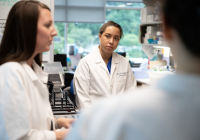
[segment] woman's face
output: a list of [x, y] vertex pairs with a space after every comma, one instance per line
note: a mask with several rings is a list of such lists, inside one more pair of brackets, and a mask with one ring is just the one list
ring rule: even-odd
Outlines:
[[120, 39], [120, 31], [117, 27], [111, 26], [110, 26], [106, 27], [106, 28], [102, 35], [100, 34], [99, 33], [100, 45], [104, 52], [108, 53], [112, 53], [117, 47], [119, 43]]
[[57, 35], [57, 33], [53, 25], [53, 22], [50, 11], [46, 9], [42, 9], [41, 7], [38, 21], [37, 33], [36, 42], [36, 47], [35, 52], [38, 53], [46, 52], [50, 50], [50, 45], [52, 44], [53, 38], [53, 37]]

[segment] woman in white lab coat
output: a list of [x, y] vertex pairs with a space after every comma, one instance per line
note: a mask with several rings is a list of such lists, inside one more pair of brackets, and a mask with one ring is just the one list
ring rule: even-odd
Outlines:
[[89, 107], [98, 100], [102, 98], [115, 96], [121, 94], [125, 91], [136, 86], [136, 81], [132, 71], [129, 63], [127, 59], [114, 52], [115, 48], [116, 49], [123, 34], [123, 31], [120, 25], [112, 21], [108, 21], [108, 22], [104, 24], [101, 28], [99, 32], [99, 36], [100, 44], [95, 50], [82, 59], [79, 63], [74, 76], [74, 91], [76, 98], [76, 103], [79, 109]]
[[[130, 93], [135, 92], [134, 94], [128, 94], [117, 99], [109, 100], [97, 105], [83, 114], [79, 119], [66, 140], [200, 140], [200, 120], [199, 122], [200, 115], [200, 43], [199, 39], [200, 35], [200, 0], [162, 0], [160, 4], [162, 5], [163, 24], [164, 30], [165, 40], [168, 44], [178, 65], [176, 70], [176, 74], [170, 74], [162, 79], [159, 80], [156, 85], [149, 86], [143, 89], [136, 91], [129, 91]], [[153, 4], [155, 2], [149, 0], [148, 2]]]
[[0, 115], [1, 125], [0, 134], [5, 134], [4, 138], [16, 140], [22, 139], [29, 140], [47, 140], [62, 139], [68, 131], [68, 129], [61, 131], [52, 131], [57, 128], [64, 127], [69, 128], [73, 120], [64, 118], [55, 119], [52, 112], [49, 101], [49, 95], [47, 87], [45, 83], [47, 83], [47, 74], [42, 71], [41, 67], [41, 53], [49, 51], [53, 38], [57, 33], [53, 25], [53, 21], [51, 16], [50, 9], [45, 5], [36, 1], [20, 1], [13, 6], [8, 16], [6, 25], [0, 48], [0, 71], [1, 75], [0, 82]]

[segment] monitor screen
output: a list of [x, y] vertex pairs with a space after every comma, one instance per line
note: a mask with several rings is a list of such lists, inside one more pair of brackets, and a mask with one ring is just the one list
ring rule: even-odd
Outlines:
[[63, 67], [67, 67], [67, 55], [65, 54], [54, 54], [54, 62], [61, 62], [62, 66]]
[[126, 52], [116, 52], [116, 53], [125, 57], [126, 57]]

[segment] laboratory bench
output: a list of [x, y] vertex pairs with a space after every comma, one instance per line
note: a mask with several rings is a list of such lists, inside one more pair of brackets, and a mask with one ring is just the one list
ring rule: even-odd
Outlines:
[[132, 68], [132, 70], [137, 82], [137, 86], [148, 85], [155, 85], [157, 81], [164, 77], [168, 75], [175, 74], [174, 72], [168, 71], [154, 71], [149, 69], [141, 68]]
[[[157, 81], [165, 76], [175, 73], [168, 71], [155, 71], [148, 69], [140, 67], [134, 68], [136, 67], [131, 67], [132, 71], [135, 77], [137, 82], [137, 86], [149, 86], [154, 85]], [[60, 111], [60, 103], [59, 104], [59, 105], [54, 102], [53, 105], [54, 105], [54, 109], [53, 109], [55, 117], [59, 116], [64, 117], [62, 116], [69, 118], [74, 118], [78, 112], [78, 110], [75, 110], [75, 105], [74, 108], [73, 106], [71, 112], [70, 110], [66, 112]], [[71, 80], [73, 79], [74, 73], [73, 71], [65, 71], [65, 87], [70, 87]], [[63, 104], [65, 104], [65, 101], [68, 100], [68, 104], [73, 104], [69, 97], [69, 95], [67, 98], [63, 99]], [[71, 107], [72, 106], [68, 107], [71, 108]], [[62, 97], [61, 94], [60, 96]], [[58, 105], [58, 109], [57, 107]], [[59, 94], [58, 95], [59, 97]]]

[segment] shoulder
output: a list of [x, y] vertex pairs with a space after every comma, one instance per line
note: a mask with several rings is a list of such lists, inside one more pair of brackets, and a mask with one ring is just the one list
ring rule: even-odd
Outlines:
[[113, 51], [113, 56], [112, 61], [116, 62], [117, 63], [121, 66], [123, 66], [123, 68], [129, 68], [130, 64], [129, 65], [129, 60], [123, 56], [120, 55], [114, 52]]
[[91, 58], [90, 58], [87, 56], [91, 54], [89, 54], [80, 60], [76, 69], [76, 70], [75, 74], [76, 73], [79, 71], [88, 71], [89, 69], [89, 67], [91, 62]]
[[16, 79], [23, 76], [24, 70], [21, 64], [17, 62], [8, 62], [0, 66], [0, 71], [2, 79], [1, 77], [1, 79], [5, 80], [6, 79], [12, 79], [16, 78]]
[[84, 61], [88, 61], [91, 60], [89, 61], [93, 60], [94, 57], [97, 52], [97, 49], [95, 49], [83, 58], [81, 59]]
[[[158, 89], [154, 87], [148, 87], [150, 88], [140, 89], [135, 89], [130, 90], [124, 94], [116, 97], [114, 98], [104, 100], [94, 106], [93, 111], [97, 110], [100, 111], [106, 111], [102, 114], [110, 114], [111, 119], [115, 114], [117, 117], [117, 113], [118, 115], [120, 109], [121, 113], [130, 114], [134, 112], [136, 113], [139, 109], [140, 110], [142, 114], [143, 110], [145, 112], [150, 109], [154, 109], [158, 107], [160, 107], [159, 103], [163, 104], [166, 99], [166, 92], [161, 89]], [[162, 102], [157, 102], [158, 100]]]
[[[93, 106], [94, 107], [85, 114], [89, 115], [87, 117], [91, 116], [92, 114], [96, 114], [92, 116], [97, 120], [92, 122], [99, 125], [102, 125], [98, 123], [102, 123], [101, 120], [105, 120], [109, 121], [107, 123], [112, 122], [113, 124], [117, 123], [120, 125], [127, 124], [131, 121], [137, 120], [137, 121], [142, 123], [143, 119], [148, 119], [146, 118], [141, 119], [141, 116], [145, 116], [147, 115], [152, 118], [154, 118], [156, 114], [152, 113], [153, 111], [157, 112], [158, 111], [162, 108], [163, 110], [166, 106], [166, 93], [162, 90], [161, 90], [154, 88], [147, 88], [149, 89], [135, 91], [136, 89], [132, 90], [125, 94], [111, 99], [107, 99], [100, 102]], [[126, 121], [128, 120], [129, 122]]]
[[[98, 133], [109, 134], [100, 136], [105, 138], [101, 138], [98, 139], [102, 139], [106, 138], [108, 135], [111, 136], [116, 136], [115, 138], [110, 138], [112, 139], [116, 139], [116, 137], [120, 138], [116, 140], [124, 139], [121, 134], [124, 133], [124, 137], [128, 135], [132, 137], [132, 132], [134, 135], [137, 130], [134, 129], [137, 127], [141, 128], [146, 127], [147, 120], [149, 119], [148, 117], [154, 118], [155, 117], [151, 115], [157, 115], [157, 114], [153, 112], [155, 107], [161, 107], [155, 105], [155, 101], [156, 101], [160, 98], [155, 98], [155, 96], [151, 96], [149, 92], [145, 91], [139, 91], [136, 93], [131, 93], [131, 90], [130, 93], [125, 94], [122, 96], [120, 96], [113, 98], [103, 100], [98, 103], [93, 105], [94, 106], [89, 109], [85, 110], [84, 111], [81, 116], [77, 122], [75, 126], [76, 130], [80, 130], [84, 131], [84, 134], [90, 134], [91, 126], [93, 126], [93, 129], [97, 130], [94, 135], [99, 136]], [[152, 127], [153, 124], [149, 123], [151, 124], [147, 127]], [[96, 119], [91, 119], [91, 118], [95, 118]], [[116, 133], [116, 132], [120, 132], [121, 133]], [[150, 89], [153, 90], [154, 92], [154, 89]], [[148, 98], [151, 97], [150, 99]], [[110, 125], [105, 125], [108, 124]]]
[[2, 72], [6, 71], [7, 72], [14, 72], [19, 71], [23, 69], [22, 65], [18, 62], [8, 62], [0, 66], [0, 71]]
[[94, 50], [87, 55], [83, 58], [80, 60], [79, 65], [81, 64], [82, 65], [89, 65], [89, 64], [94, 62], [95, 56], [97, 50], [96, 49]]

